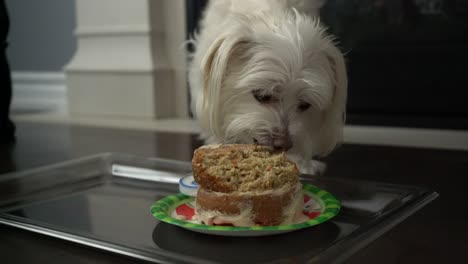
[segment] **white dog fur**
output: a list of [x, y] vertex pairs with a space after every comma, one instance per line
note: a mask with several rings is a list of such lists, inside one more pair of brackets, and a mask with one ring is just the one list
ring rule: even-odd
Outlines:
[[211, 0], [199, 25], [199, 32], [194, 41], [196, 48], [191, 61], [189, 76], [192, 98], [192, 109], [202, 129], [202, 137], [209, 143], [257, 143], [287, 150], [288, 155], [298, 162], [305, 171], [311, 171], [303, 168], [313, 156], [327, 155], [342, 139], [347, 91], [347, 78], [343, 55], [335, 45], [333, 37], [326, 34], [325, 29], [318, 20], [318, 11], [323, 1], [310, 0]]

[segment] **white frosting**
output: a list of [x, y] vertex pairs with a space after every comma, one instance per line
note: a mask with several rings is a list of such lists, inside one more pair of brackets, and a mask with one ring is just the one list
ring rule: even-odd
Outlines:
[[212, 211], [200, 210], [196, 205], [196, 213], [192, 220], [197, 221], [210, 225], [216, 224], [217, 225], [227, 224], [231, 224], [235, 226], [252, 226], [256, 224], [252, 220], [252, 207], [243, 209], [240, 214], [234, 215], [227, 215], [216, 211]]
[[[255, 224], [252, 219], [252, 206], [247, 205], [245, 208], [241, 208], [240, 213], [235, 215], [229, 215], [221, 213], [218, 211], [209, 211], [201, 209], [195, 204], [195, 215], [192, 220], [194, 223], [204, 223], [209, 225], [218, 224], [216, 225], [225, 224], [231, 224], [235, 226], [254, 226]], [[304, 206], [302, 190], [302, 184], [298, 183], [295, 188], [294, 193], [294, 197], [292, 197], [290, 204], [283, 209], [283, 220], [279, 225], [286, 225], [300, 223], [307, 221], [308, 217], [303, 214], [303, 206]], [[271, 190], [259, 192], [248, 192], [244, 194], [270, 194], [274, 195], [275, 193], [284, 192], [284, 188], [277, 190]], [[214, 193], [217, 195], [221, 195], [224, 193]]]
[[309, 218], [303, 214], [304, 200], [302, 190], [302, 184], [298, 183], [294, 192], [294, 196], [291, 201], [291, 202], [287, 207], [283, 208], [283, 221], [280, 225], [285, 225], [301, 223], [306, 221], [310, 219]]

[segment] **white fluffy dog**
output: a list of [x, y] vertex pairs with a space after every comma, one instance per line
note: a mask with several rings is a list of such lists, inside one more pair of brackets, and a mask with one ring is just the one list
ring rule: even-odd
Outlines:
[[326, 34], [325, 29], [319, 22], [317, 15], [322, 1], [316, 0], [212, 0], [207, 6], [199, 27], [200, 33], [195, 39], [196, 50], [192, 59], [189, 76], [192, 98], [192, 109], [202, 129], [202, 137], [209, 143], [254, 143], [271, 146], [277, 149], [283, 149], [302, 166], [314, 156], [328, 154], [340, 141], [342, 137], [347, 89], [347, 79], [343, 54], [334, 46], [334, 38]]

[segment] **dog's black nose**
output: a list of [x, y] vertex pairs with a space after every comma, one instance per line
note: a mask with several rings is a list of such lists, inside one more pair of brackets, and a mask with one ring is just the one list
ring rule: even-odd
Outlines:
[[277, 138], [273, 138], [273, 148], [276, 150], [282, 150], [286, 151], [292, 148], [293, 145], [291, 141], [288, 137], [275, 137]]

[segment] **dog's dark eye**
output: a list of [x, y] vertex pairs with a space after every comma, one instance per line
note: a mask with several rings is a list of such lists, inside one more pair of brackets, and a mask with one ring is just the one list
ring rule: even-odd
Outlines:
[[306, 102], [300, 102], [298, 106], [298, 111], [303, 112], [310, 108], [311, 104]]
[[273, 95], [272, 94], [268, 94], [263, 92], [259, 90], [256, 90], [252, 91], [254, 97], [259, 103], [264, 104], [270, 103], [273, 99]]

